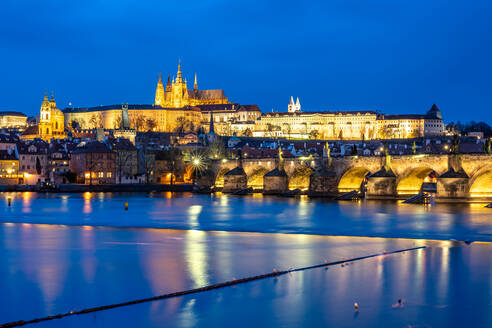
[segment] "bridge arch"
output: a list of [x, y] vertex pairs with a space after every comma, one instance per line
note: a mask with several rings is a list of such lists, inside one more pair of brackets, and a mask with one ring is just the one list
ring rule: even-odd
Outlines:
[[470, 178], [469, 185], [469, 193], [470, 197], [492, 197], [492, 165], [488, 165], [477, 170], [477, 172]]
[[397, 182], [397, 193], [401, 195], [405, 195], [418, 194], [420, 191], [424, 182], [436, 182], [437, 174], [431, 167], [427, 166], [421, 166], [419, 167], [413, 167], [406, 170], [398, 177]]
[[247, 186], [252, 188], [256, 190], [263, 189], [263, 178], [265, 174], [269, 172], [269, 170], [265, 168], [260, 166], [251, 172], [248, 177]]
[[231, 170], [227, 167], [222, 167], [217, 174], [215, 180], [215, 187], [219, 187], [220, 188], [224, 187], [224, 175]]
[[295, 189], [308, 190], [309, 188], [310, 176], [314, 171], [314, 170], [308, 167], [300, 167], [296, 169], [295, 169], [293, 173], [290, 175], [289, 180], [289, 187], [287, 187], [291, 190]]
[[347, 192], [357, 190], [357, 191], [361, 190], [362, 185], [366, 180], [367, 175], [371, 173], [367, 168], [363, 167], [352, 167], [346, 170], [340, 179], [338, 185], [338, 192]]

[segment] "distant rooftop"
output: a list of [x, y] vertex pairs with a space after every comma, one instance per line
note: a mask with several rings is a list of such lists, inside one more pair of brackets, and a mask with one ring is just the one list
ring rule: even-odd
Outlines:
[[28, 116], [20, 112], [14, 111], [0, 111], [0, 116], [13, 116], [26, 117]]

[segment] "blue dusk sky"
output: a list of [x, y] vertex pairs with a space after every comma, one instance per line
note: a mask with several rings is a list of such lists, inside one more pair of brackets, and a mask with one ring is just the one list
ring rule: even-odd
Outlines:
[[415, 0], [411, 1], [383, 0], [270, 1], [216, 0], [183, 1], [141, 0], [85, 0], [61, 1], [1, 0], [0, 5], [0, 110], [17, 110], [33, 116], [38, 113], [44, 90], [54, 90], [58, 107], [103, 105], [126, 103], [153, 104], [158, 72], [176, 74], [178, 58], [181, 58], [183, 73], [191, 87], [196, 71], [200, 90], [223, 88], [230, 101], [246, 104], [258, 104], [264, 112], [273, 110], [285, 111], [290, 96], [299, 97], [304, 110], [375, 109], [387, 113], [424, 113], [435, 102], [443, 112], [445, 121], [483, 120], [492, 123], [492, 1]]

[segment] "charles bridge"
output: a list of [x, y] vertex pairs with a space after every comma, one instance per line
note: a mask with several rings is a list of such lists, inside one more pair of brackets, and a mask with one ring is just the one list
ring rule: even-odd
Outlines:
[[307, 157], [279, 159], [270, 158], [217, 161], [212, 164], [207, 178], [197, 181], [202, 185], [213, 185], [218, 188], [222, 188], [224, 192], [232, 192], [249, 187], [267, 193], [283, 193], [289, 190], [299, 189], [313, 196], [336, 196], [349, 191], [365, 189], [367, 198], [400, 198], [419, 193], [424, 182], [434, 183], [437, 190], [437, 199], [492, 198], [492, 155], [484, 154], [447, 154], [439, 155], [423, 154], [421, 155], [383, 156], [351, 156], [331, 158], [313, 158]]

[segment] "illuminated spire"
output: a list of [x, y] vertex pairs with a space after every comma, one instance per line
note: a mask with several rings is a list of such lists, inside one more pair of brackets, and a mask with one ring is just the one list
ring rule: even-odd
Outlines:
[[47, 90], [46, 88], [45, 90], [44, 101], [48, 101]]
[[177, 84], [178, 82], [180, 83], [182, 82], [182, 78], [181, 67], [180, 60], [179, 58], [178, 69], [176, 80]]
[[194, 90], [198, 90], [197, 78], [197, 74], [195, 72], [194, 86]]
[[162, 81], [161, 73], [159, 73], [159, 78], [156, 90], [155, 96], [155, 100], [154, 104], [156, 105], [163, 106], [164, 102], [164, 89]]
[[50, 101], [53, 102], [55, 101], [54, 96], [54, 91], [52, 91], [51, 96], [51, 97]]
[[166, 92], [170, 92], [171, 90], [171, 81], [170, 74], [168, 74], [168, 77], [166, 87]]

